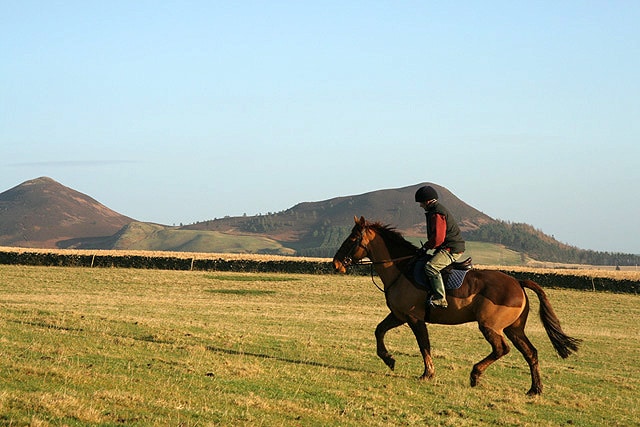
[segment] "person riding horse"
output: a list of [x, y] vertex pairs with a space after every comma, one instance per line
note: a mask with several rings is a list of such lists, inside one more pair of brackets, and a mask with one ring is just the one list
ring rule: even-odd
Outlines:
[[[448, 310], [430, 310], [424, 303], [429, 293], [424, 289], [417, 287], [407, 272], [419, 249], [392, 227], [378, 222], [367, 222], [363, 216], [354, 218], [355, 224], [350, 234], [342, 243], [333, 258], [333, 268], [340, 273], [346, 273], [349, 266], [358, 264], [367, 257], [384, 285], [383, 289], [386, 304], [390, 311], [375, 329], [376, 353], [392, 371], [397, 361], [385, 346], [384, 337], [388, 331], [407, 323], [416, 338], [424, 364], [424, 371], [420, 379], [431, 379], [435, 374], [427, 324], [455, 325], [476, 321], [479, 329], [491, 347], [491, 353], [473, 365], [470, 376], [470, 386], [475, 387], [486, 369], [497, 360], [509, 353], [508, 338], [525, 359], [531, 372], [531, 386], [527, 395], [539, 395], [543, 389], [537, 351], [526, 335], [525, 330], [530, 307], [525, 288], [537, 293], [540, 319], [547, 334], [558, 355], [564, 359], [577, 350], [582, 340], [568, 335], [562, 330], [560, 323], [543, 288], [532, 280], [521, 280], [495, 269], [471, 269], [466, 274], [460, 288], [450, 291]], [[435, 193], [423, 189], [417, 198], [423, 200], [425, 190], [429, 193], [426, 200], [433, 200]], [[448, 245], [446, 237], [444, 243], [437, 247], [449, 247], [455, 255], [456, 245]]]
[[427, 241], [418, 253], [426, 254], [428, 250], [433, 249], [434, 253], [432, 257], [425, 265], [425, 272], [431, 284], [434, 294], [430, 300], [432, 306], [444, 309], [448, 307], [441, 270], [461, 258], [465, 250], [465, 244], [456, 221], [443, 204], [439, 203], [437, 191], [432, 186], [424, 186], [419, 188], [415, 194], [415, 200], [425, 212], [426, 220]]

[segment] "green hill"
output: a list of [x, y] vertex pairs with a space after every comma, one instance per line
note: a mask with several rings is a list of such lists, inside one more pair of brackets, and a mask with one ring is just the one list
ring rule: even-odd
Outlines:
[[262, 233], [277, 236], [284, 241], [306, 239], [319, 231], [334, 227], [353, 227], [353, 216], [364, 216], [368, 219], [391, 224], [407, 236], [424, 236], [424, 215], [413, 199], [416, 191], [421, 185], [431, 185], [437, 190], [441, 200], [459, 221], [462, 230], [470, 230], [494, 221], [491, 217], [466, 204], [445, 188], [433, 183], [422, 183], [402, 188], [375, 191], [358, 195], [334, 198], [325, 201], [300, 203], [291, 208], [281, 212], [255, 216], [229, 217], [205, 221], [183, 227], [188, 229], [225, 231], [229, 230], [258, 234]]
[[223, 253], [250, 253], [265, 254], [294, 255], [294, 250], [285, 247], [275, 240], [261, 236], [247, 236], [223, 233], [216, 231], [188, 230], [149, 223], [133, 222], [122, 228], [116, 235], [107, 239], [93, 240], [86, 240], [82, 242], [77, 242], [72, 246], [79, 249], [103, 249], [107, 246], [114, 250], [134, 250]]
[[473, 230], [469, 230], [463, 233], [466, 239], [491, 243], [496, 243], [541, 261], [575, 264], [600, 265], [637, 265], [640, 261], [640, 256], [631, 254], [592, 251], [580, 249], [560, 242], [527, 224], [517, 223], [511, 223], [503, 221], [493, 221]]
[[305, 202], [281, 212], [249, 217], [230, 217], [205, 221], [183, 227], [190, 230], [203, 230], [267, 236], [294, 250], [298, 256], [331, 257], [352, 228], [354, 216], [364, 216], [368, 219], [393, 225], [408, 238], [425, 236], [425, 222], [423, 213], [414, 201], [415, 191], [422, 185], [431, 185], [437, 190], [441, 200], [459, 220], [462, 230], [473, 230], [485, 224], [493, 222], [492, 218], [466, 204], [445, 188], [433, 183], [423, 183], [401, 188], [376, 191], [354, 196], [340, 197], [318, 202]]

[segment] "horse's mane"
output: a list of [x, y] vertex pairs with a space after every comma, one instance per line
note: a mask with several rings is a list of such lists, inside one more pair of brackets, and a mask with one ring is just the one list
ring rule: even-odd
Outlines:
[[396, 228], [387, 224], [386, 225], [379, 222], [367, 222], [367, 227], [374, 229], [378, 232], [387, 243], [403, 247], [409, 250], [415, 251], [418, 250], [418, 247], [404, 238], [401, 233], [396, 230]]

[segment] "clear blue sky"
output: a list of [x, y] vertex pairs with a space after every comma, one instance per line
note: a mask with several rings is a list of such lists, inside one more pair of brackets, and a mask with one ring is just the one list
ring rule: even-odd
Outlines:
[[[38, 176], [47, 176], [91, 196], [116, 211], [141, 220], [172, 225], [221, 217], [282, 211], [296, 204], [431, 181], [446, 187], [465, 202], [497, 219], [528, 223], [563, 242], [587, 249], [640, 254], [640, 1], [334, 1], [0, 1], [0, 192]], [[417, 222], [424, 217], [416, 205]]]

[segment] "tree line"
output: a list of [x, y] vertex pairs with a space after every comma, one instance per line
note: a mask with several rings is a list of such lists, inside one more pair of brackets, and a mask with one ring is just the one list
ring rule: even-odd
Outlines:
[[496, 221], [492, 223], [485, 224], [474, 230], [464, 232], [463, 235], [466, 240], [500, 244], [514, 251], [525, 253], [536, 260], [563, 263], [595, 265], [632, 266], [640, 264], [640, 255], [611, 252], [605, 252], [581, 249], [561, 243], [527, 224]]

